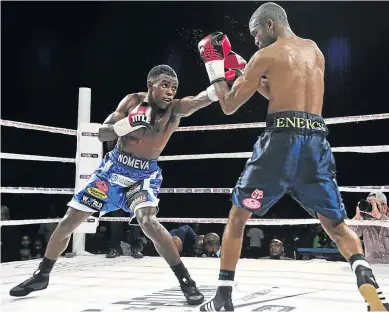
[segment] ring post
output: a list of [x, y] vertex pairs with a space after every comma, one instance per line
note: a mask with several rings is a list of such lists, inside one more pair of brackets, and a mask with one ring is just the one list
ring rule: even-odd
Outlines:
[[[91, 88], [79, 87], [78, 112], [78, 118], [77, 129], [81, 129], [80, 128], [81, 123], [90, 123], [91, 107]], [[85, 233], [79, 233], [75, 232], [77, 233], [73, 233], [73, 239], [72, 250], [75, 255], [90, 254], [85, 251]], [[82, 185], [80, 185], [79, 173], [80, 173], [78, 152], [80, 148], [80, 142], [78, 132], [77, 135], [76, 169], [75, 188], [75, 192], [76, 194]]]

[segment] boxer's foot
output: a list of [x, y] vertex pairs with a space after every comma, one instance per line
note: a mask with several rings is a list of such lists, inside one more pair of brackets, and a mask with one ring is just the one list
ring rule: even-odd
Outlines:
[[200, 304], [204, 301], [204, 297], [202, 293], [198, 290], [195, 282], [190, 278], [191, 279], [184, 279], [180, 284], [181, 289], [189, 305], [196, 305]]
[[387, 301], [385, 297], [377, 284], [374, 276], [371, 269], [363, 266], [359, 266], [355, 271], [357, 278], [357, 282], [358, 288], [361, 294], [365, 299], [367, 303], [368, 307], [368, 311], [389, 311], [389, 306]]
[[34, 272], [33, 276], [27, 280], [11, 289], [10, 291], [10, 295], [13, 296], [18, 297], [27, 296], [30, 292], [46, 289], [49, 283], [49, 274], [45, 273], [41, 273], [43, 272], [39, 271]]
[[234, 311], [234, 307], [231, 299], [232, 287], [230, 286], [219, 286], [216, 293], [215, 297], [208, 302], [204, 304], [200, 307], [200, 311], [221, 311], [222, 308], [224, 308], [223, 312], [224, 311]]

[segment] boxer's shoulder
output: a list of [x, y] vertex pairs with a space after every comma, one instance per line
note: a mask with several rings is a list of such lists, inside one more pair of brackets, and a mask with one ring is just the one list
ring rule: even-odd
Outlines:
[[147, 94], [148, 93], [141, 92], [139, 93], [134, 93], [128, 94], [123, 98], [119, 104], [118, 110], [119, 110], [124, 113], [128, 113], [130, 111], [136, 106], [143, 102]]

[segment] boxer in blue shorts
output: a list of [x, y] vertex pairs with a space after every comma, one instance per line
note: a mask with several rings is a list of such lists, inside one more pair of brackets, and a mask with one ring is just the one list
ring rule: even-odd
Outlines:
[[[173, 69], [166, 65], [160, 65], [153, 68], [149, 73], [147, 79], [148, 91], [127, 95], [119, 104], [115, 112], [108, 116], [99, 131], [98, 136], [101, 142], [117, 140], [116, 148], [107, 154], [84, 188], [74, 196], [68, 205], [69, 209], [50, 238], [44, 257], [33, 277], [10, 290], [10, 296], [25, 296], [31, 292], [47, 288], [49, 281], [49, 275], [55, 262], [68, 245], [70, 236], [75, 229], [95, 211], [101, 215], [111, 211], [122, 209], [129, 212], [130, 216], [135, 216], [142, 230], [153, 242], [157, 251], [167, 262], [176, 276], [188, 303], [192, 305], [202, 303], [204, 298], [182, 262], [169, 232], [158, 222], [156, 217], [158, 210], [158, 193], [162, 180], [161, 171], [157, 163], [158, 158], [173, 133], [179, 126], [180, 118], [188, 116], [200, 109], [209, 105], [213, 102], [205, 90], [196, 96], [185, 97], [180, 100], [174, 99], [178, 86], [177, 76]], [[130, 286], [135, 281], [129, 281]]]
[[387, 311], [389, 307], [378, 285], [368, 262], [364, 259], [362, 245], [358, 237], [345, 223], [346, 214], [336, 181], [335, 162], [330, 146], [326, 139], [328, 131], [321, 114], [323, 105], [325, 60], [320, 50], [313, 41], [300, 38], [292, 32], [284, 9], [275, 3], [269, 2], [260, 6], [252, 16], [249, 23], [250, 32], [259, 49], [244, 68], [244, 72], [234, 83], [231, 89], [225, 81], [224, 68], [220, 65], [226, 57], [225, 51], [229, 45], [228, 38], [220, 32], [209, 35], [199, 43], [200, 55], [204, 61], [211, 84], [208, 90], [211, 98], [219, 100], [222, 110], [227, 114], [232, 114], [257, 91], [269, 100], [268, 114], [265, 131], [254, 145], [253, 153], [235, 187], [232, 196], [233, 204], [224, 233], [219, 278], [219, 285], [215, 297], [201, 306], [200, 311], [234, 311], [231, 295], [236, 266], [240, 255], [245, 224], [252, 214], [263, 216], [284, 194], [289, 194], [304, 208], [313, 215], [318, 217], [323, 227], [346, 259], [350, 262], [351, 268], [356, 273], [358, 289], [368, 304], [368, 311]]

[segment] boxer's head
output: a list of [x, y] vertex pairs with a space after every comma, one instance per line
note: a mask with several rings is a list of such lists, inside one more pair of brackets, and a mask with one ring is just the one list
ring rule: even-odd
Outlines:
[[147, 77], [147, 82], [149, 95], [149, 99], [152, 99], [159, 108], [164, 109], [171, 103], [176, 94], [178, 86], [178, 80], [176, 72], [168, 65], [158, 65], [151, 69]]
[[285, 10], [280, 6], [272, 2], [269, 2], [262, 5], [255, 11], [250, 19], [249, 23], [249, 27], [251, 35], [255, 38], [255, 45], [257, 45], [259, 49], [261, 49], [270, 45], [276, 41], [281, 32], [285, 32], [285, 28], [290, 28]]

